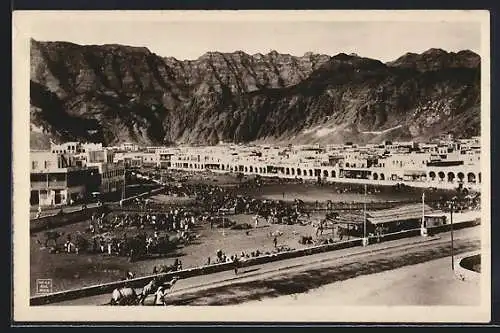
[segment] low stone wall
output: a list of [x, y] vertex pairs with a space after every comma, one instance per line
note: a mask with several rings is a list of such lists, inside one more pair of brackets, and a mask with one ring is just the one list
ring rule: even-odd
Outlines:
[[148, 196], [154, 195], [162, 192], [163, 190], [164, 192], [165, 187], [160, 187], [162, 188], [158, 188], [145, 192], [144, 192], [135, 196], [130, 197], [120, 200], [119, 205], [124, 205], [128, 204], [133, 201], [139, 198], [142, 198]]
[[465, 281], [477, 281], [480, 277], [480, 272], [473, 271], [473, 270], [468, 268], [465, 262], [474, 259], [479, 256], [479, 261], [480, 259], [480, 252], [474, 252], [464, 255], [463, 255], [457, 258], [456, 262], [459, 264], [455, 266], [455, 270], [454, 272], [455, 274], [460, 280]]
[[[456, 230], [479, 225], [480, 223], [480, 219], [476, 219], [471, 221], [466, 221], [457, 223], [453, 223], [453, 229]], [[430, 235], [438, 233], [451, 231], [451, 224], [447, 224], [443, 225], [429, 228], [428, 229], [429, 236]]]
[[[192, 268], [179, 271], [142, 277], [125, 281], [112, 282], [73, 290], [63, 291], [45, 295], [31, 297], [30, 302], [31, 305], [40, 305], [60, 302], [63, 301], [98, 295], [106, 293], [111, 293], [114, 289], [122, 287], [126, 285], [135, 288], [142, 287], [150, 281], [154, 276], [169, 279], [175, 277], [186, 278], [230, 270], [234, 268], [233, 263], [222, 263]], [[357, 246], [361, 246], [361, 239], [357, 239], [343, 242], [312, 247], [303, 249], [267, 255], [249, 259], [245, 261], [241, 262], [241, 267], [245, 267], [272, 262], [280, 260], [292, 258]]]
[[91, 218], [92, 214], [100, 210], [107, 209], [109, 208], [105, 205], [103, 206], [95, 207], [77, 210], [69, 213], [65, 213], [57, 215], [52, 215], [43, 217], [36, 219], [30, 220], [30, 233], [37, 232], [56, 227], [64, 226], [65, 225], [75, 223], [86, 220]]
[[379, 236], [372, 236], [368, 238], [368, 244], [390, 241], [405, 238], [414, 237], [420, 235], [420, 229], [410, 229], [412, 230], [407, 230], [399, 232], [387, 234]]
[[[120, 208], [120, 203], [108, 203], [101, 206], [82, 209], [67, 213], [46, 216], [36, 219], [30, 219], [30, 232], [32, 233], [42, 231], [46, 229], [63, 226], [66, 225], [83, 221], [91, 218], [92, 214], [103, 209], [107, 210], [111, 208]], [[128, 203], [135, 199], [157, 194], [164, 190], [162, 188], [159, 188], [131, 197], [121, 200], [125, 203]]]

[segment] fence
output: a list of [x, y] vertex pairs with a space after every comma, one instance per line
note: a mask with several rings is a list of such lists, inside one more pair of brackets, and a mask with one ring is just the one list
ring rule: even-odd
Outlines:
[[[132, 287], [142, 287], [154, 277], [162, 277], [167, 279], [175, 277], [184, 278], [220, 272], [233, 269], [234, 265], [231, 262], [197, 267], [174, 272], [151, 275], [125, 281], [112, 282], [104, 284], [86, 287], [78, 289], [58, 292], [46, 295], [31, 297], [30, 301], [31, 305], [41, 305], [103, 294], [112, 292], [114, 289], [122, 287], [126, 285]], [[327, 244], [300, 249], [257, 257], [241, 262], [241, 267], [245, 267], [273, 262], [281, 260], [294, 258], [359, 246], [362, 246], [362, 239], [358, 238], [353, 240]], [[369, 237], [369, 244], [373, 243], [390, 241], [405, 238], [412, 237], [420, 235], [420, 229], [412, 229], [384, 235]], [[429, 234], [435, 234], [450, 231], [451, 225], [447, 224], [442, 226], [428, 228]], [[455, 230], [474, 226], [479, 224], [479, 220], [456, 223], [453, 226]]]

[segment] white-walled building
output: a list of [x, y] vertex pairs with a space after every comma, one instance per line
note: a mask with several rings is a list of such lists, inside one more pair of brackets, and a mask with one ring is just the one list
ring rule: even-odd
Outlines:
[[75, 201], [83, 200], [86, 196], [89, 190], [94, 189], [98, 178], [97, 169], [84, 167], [77, 167], [72, 156], [55, 153], [48, 151], [31, 151], [30, 156], [31, 167], [30, 174], [30, 205], [53, 206], [65, 205]]

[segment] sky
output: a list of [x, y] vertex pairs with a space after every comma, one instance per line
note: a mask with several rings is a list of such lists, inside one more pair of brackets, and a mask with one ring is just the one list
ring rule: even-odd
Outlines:
[[334, 55], [343, 52], [385, 61], [391, 61], [408, 52], [421, 53], [433, 47], [455, 52], [468, 49], [480, 54], [481, 36], [480, 22], [475, 21], [412, 21], [408, 22], [394, 21], [300, 21], [212, 21], [191, 21], [105, 20], [82, 20], [61, 19], [33, 23], [30, 37], [40, 41], [65, 41], [81, 44], [121, 44], [133, 46], [144, 46], [160, 56], [171, 56], [180, 60], [195, 59], [209, 51], [230, 52], [240, 50], [250, 54], [261, 53], [265, 54], [272, 50], [297, 56], [310, 52]]

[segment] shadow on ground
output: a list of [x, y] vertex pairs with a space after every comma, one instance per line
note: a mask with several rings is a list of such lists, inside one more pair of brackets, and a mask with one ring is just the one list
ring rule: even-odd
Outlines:
[[[372, 274], [394, 269], [409, 265], [413, 265], [436, 259], [442, 258], [450, 255], [451, 244], [442, 244], [434, 248], [418, 249], [410, 253], [403, 253], [399, 252], [391, 255], [385, 254], [380, 259], [375, 255], [362, 258], [358, 262], [333, 264], [333, 266], [320, 268], [299, 272], [294, 272], [266, 279], [238, 283], [180, 295], [172, 295], [169, 301], [170, 305], [233, 305], [258, 300], [300, 293], [304, 293], [327, 284], [352, 278], [362, 275]], [[456, 254], [475, 250], [480, 247], [480, 241], [472, 241], [462, 240], [455, 243], [454, 250]]]

